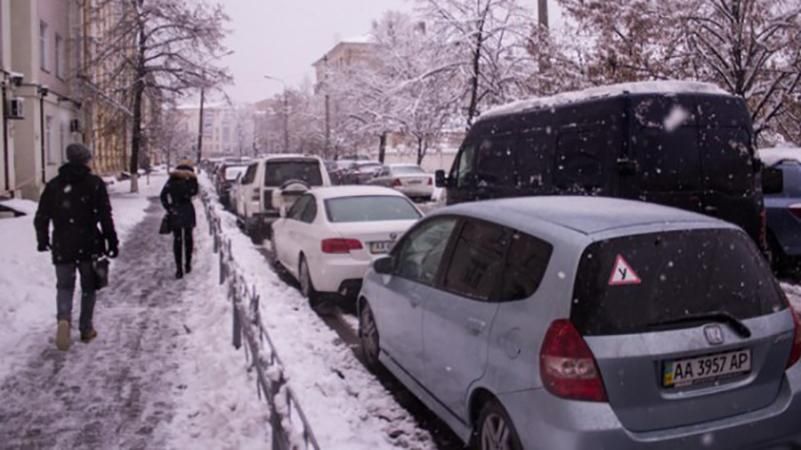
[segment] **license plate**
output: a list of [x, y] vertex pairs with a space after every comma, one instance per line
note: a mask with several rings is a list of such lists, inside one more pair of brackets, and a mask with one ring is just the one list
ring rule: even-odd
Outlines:
[[750, 372], [751, 368], [751, 352], [748, 348], [730, 352], [672, 361], [666, 361], [663, 365], [663, 387], [683, 387], [698, 383]]
[[422, 184], [422, 181], [420, 180], [408, 180], [407, 183], [410, 184]]
[[392, 241], [377, 241], [375, 242], [370, 242], [370, 249], [371, 253], [376, 254], [388, 253], [391, 249], [394, 242]]

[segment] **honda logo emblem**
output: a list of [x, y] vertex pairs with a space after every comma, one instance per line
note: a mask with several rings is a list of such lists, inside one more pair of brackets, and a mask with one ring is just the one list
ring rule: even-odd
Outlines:
[[710, 345], [719, 345], [723, 344], [725, 340], [724, 335], [722, 329], [719, 325], [709, 325], [704, 328], [704, 332], [707, 340]]

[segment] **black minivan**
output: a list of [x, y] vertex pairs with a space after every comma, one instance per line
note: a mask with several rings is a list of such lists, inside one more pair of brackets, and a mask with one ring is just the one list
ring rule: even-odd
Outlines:
[[[646, 82], [589, 90], [597, 95], [563, 95], [507, 106], [481, 116], [465, 138], [448, 176], [442, 171], [436, 172], [437, 186], [447, 188], [447, 204], [514, 196], [584, 194], [637, 199], [681, 208], [717, 217], [740, 226], [764, 249], [764, 213], [760, 173], [761, 165], [754, 153], [752, 121], [744, 100], [713, 88], [667, 91], [659, 88], [660, 84]], [[694, 88], [701, 83], [687, 83]]]

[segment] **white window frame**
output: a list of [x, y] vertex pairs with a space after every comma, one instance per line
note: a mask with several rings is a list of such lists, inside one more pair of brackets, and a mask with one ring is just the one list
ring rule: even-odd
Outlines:
[[46, 21], [40, 20], [39, 34], [40, 66], [42, 71], [49, 72], [48, 59], [48, 39], [47, 39], [49, 27]]

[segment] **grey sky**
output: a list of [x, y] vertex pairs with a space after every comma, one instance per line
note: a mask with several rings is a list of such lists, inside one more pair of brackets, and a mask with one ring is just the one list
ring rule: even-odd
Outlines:
[[[224, 5], [231, 19], [229, 26], [232, 32], [227, 41], [227, 46], [236, 52], [223, 60], [234, 76], [234, 84], [225, 89], [235, 102], [251, 102], [263, 99], [282, 90], [280, 83], [263, 79], [265, 74], [284, 79], [290, 86], [301, 84], [307, 76], [310, 81], [314, 81], [311, 64], [334, 46], [338, 39], [368, 34], [373, 20], [379, 18], [384, 11], [392, 9], [396, 10], [411, 11], [415, 0], [224, 0]], [[522, 0], [521, 3], [532, 10], [536, 9], [537, 0]]]

